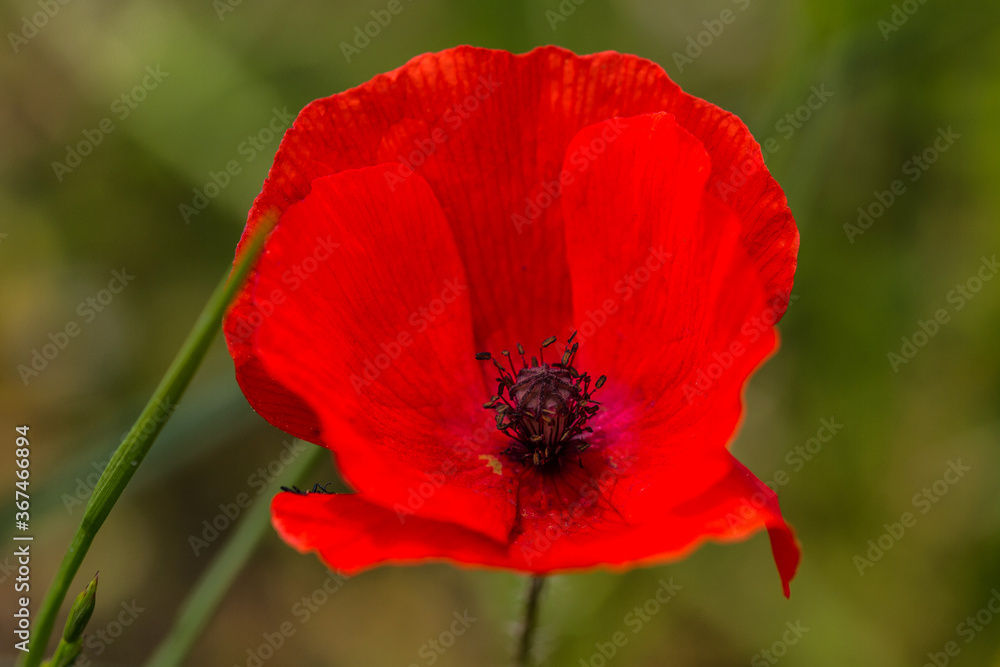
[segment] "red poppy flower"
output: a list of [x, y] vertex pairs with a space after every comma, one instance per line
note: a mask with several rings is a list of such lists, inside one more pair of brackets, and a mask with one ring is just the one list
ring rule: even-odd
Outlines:
[[777, 345], [773, 326], [787, 308], [799, 238], [783, 193], [764, 167], [758, 145], [736, 116], [682, 92], [654, 62], [610, 52], [583, 57], [549, 46], [523, 55], [463, 47], [420, 57], [359, 87], [307, 105], [285, 136], [247, 224], [243, 242], [269, 210], [281, 217], [224, 326], [239, 382], [251, 405], [273, 425], [330, 449], [355, 494], [279, 494], [272, 503], [274, 525], [287, 542], [348, 573], [376, 565], [437, 559], [535, 572], [655, 562], [678, 558], [704, 540], [738, 540], [766, 527], [786, 595], [799, 560], [799, 547], [779, 511], [776, 496], [726, 450], [741, 415], [741, 392], [749, 375]]

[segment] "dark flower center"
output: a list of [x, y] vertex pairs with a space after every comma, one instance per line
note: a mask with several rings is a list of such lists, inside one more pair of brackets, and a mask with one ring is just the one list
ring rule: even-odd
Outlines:
[[529, 364], [523, 347], [518, 342], [517, 349], [523, 365], [518, 371], [508, 350], [501, 351], [509, 366], [509, 370], [488, 352], [476, 354], [478, 360], [491, 360], [499, 373], [497, 393], [483, 407], [495, 411], [497, 428], [514, 441], [503, 453], [523, 463], [543, 467], [560, 464], [562, 455], [567, 452], [582, 452], [589, 446], [584, 435], [594, 431], [585, 423], [599, 411], [599, 404], [590, 396], [606, 382], [606, 376], [600, 376], [592, 387], [590, 375], [578, 372], [573, 363], [580, 343], [573, 343], [574, 334], [568, 339], [561, 361], [551, 364], [544, 362], [544, 350], [556, 341], [555, 335], [546, 339], [539, 349], [539, 357], [532, 356]]

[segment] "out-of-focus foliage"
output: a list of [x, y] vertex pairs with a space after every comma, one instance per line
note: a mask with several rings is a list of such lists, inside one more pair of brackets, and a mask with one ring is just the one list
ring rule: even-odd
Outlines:
[[[597, 665], [616, 631], [628, 640], [606, 664], [658, 665], [918, 666], [951, 648], [955, 665], [1000, 665], [1000, 622], [986, 606], [1000, 589], [1000, 385], [1000, 279], [990, 267], [1000, 249], [1000, 132], [1000, 10], [988, 0], [825, 1], [689, 0], [550, 0], [485, 3], [456, 0], [400, 0], [401, 11], [348, 59], [342, 46], [389, 4], [383, 0], [297, 3], [27, 0], [4, 3], [3, 93], [0, 102], [0, 272], [4, 311], [0, 324], [0, 387], [4, 429], [30, 422], [33, 439], [34, 599], [40, 601], [99, 469], [152, 389], [232, 255], [240, 230], [280, 139], [267, 127], [312, 100], [356, 85], [423, 52], [468, 43], [520, 51], [553, 42], [582, 53], [611, 49], [653, 58], [686, 89], [740, 115], [762, 143], [773, 138], [767, 163], [787, 194], [803, 235], [794, 302], [781, 326], [783, 348], [748, 385], [746, 421], [732, 448], [763, 480], [776, 480], [784, 511], [804, 544], [804, 561], [790, 601], [783, 600], [764, 535], [738, 545], [706, 545], [683, 562], [622, 574], [595, 572], [556, 578], [543, 607], [542, 649], [556, 666]], [[383, 568], [341, 583], [270, 534], [198, 644], [189, 664], [346, 665], [491, 665], [503, 662], [522, 583], [512, 574], [447, 567]], [[83, 651], [95, 664], [137, 664], [163, 636], [184, 594], [228, 535], [226, 514], [241, 493], [260, 503], [261, 478], [277, 472], [285, 438], [250, 411], [232, 379], [232, 364], [219, 341], [176, 414], [94, 545], [74, 590], [100, 567], [102, 592]], [[669, 578], [684, 587], [669, 604], [644, 618], [635, 614]], [[441, 655], [431, 646], [466, 609], [477, 621]], [[35, 377], [18, 371], [61, 341], [65, 344]], [[119, 293], [105, 292], [116, 271], [133, 277]], [[83, 142], [93, 146], [77, 165], [66, 150]]]

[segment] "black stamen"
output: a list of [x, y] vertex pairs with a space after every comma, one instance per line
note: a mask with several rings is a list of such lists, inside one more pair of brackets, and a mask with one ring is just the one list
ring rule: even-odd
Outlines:
[[509, 351], [504, 349], [501, 354], [506, 357], [512, 372], [515, 376], [517, 372], [515, 368]]
[[[495, 411], [496, 427], [515, 442], [501, 452], [525, 464], [529, 462], [536, 466], [561, 465], [562, 452], [574, 450], [578, 453], [588, 448], [590, 443], [585, 441], [585, 435], [594, 431], [585, 423], [598, 412], [599, 404], [591, 398], [591, 376], [580, 372], [573, 366], [580, 342], [573, 342], [575, 331], [567, 341], [561, 363], [551, 365], [544, 362], [543, 349], [555, 343], [556, 337], [547, 338], [539, 348], [539, 357], [532, 356], [530, 366], [525, 356], [525, 349], [519, 342], [515, 348], [522, 359], [523, 368], [516, 370], [508, 350], [500, 352], [509, 360], [510, 372], [487, 353], [479, 353], [476, 359], [492, 361], [499, 372], [497, 394], [482, 407]], [[593, 390], [599, 389], [607, 379], [603, 374], [593, 385]]]

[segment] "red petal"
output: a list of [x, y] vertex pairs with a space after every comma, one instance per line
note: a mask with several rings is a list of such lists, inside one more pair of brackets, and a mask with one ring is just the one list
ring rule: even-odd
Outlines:
[[[399, 512], [397, 523], [414, 513], [432, 517], [444, 516], [504, 540], [515, 518], [513, 482], [477, 454], [498, 453], [504, 445], [481, 404], [490, 391], [482, 385], [480, 363], [474, 359], [467, 280], [448, 227], [432, 192], [418, 175], [390, 190], [385, 177], [395, 167], [386, 165], [341, 173], [314, 181], [310, 195], [290, 209], [268, 240], [249, 296], [263, 311], [268, 302], [277, 304], [255, 331], [252, 350], [271, 378], [308, 404], [321, 421], [320, 442], [335, 451], [345, 478], [369, 498]], [[268, 389], [247, 381], [244, 375], [240, 384], [251, 401], [269, 398]], [[478, 427], [485, 445], [471, 441]]]
[[[749, 374], [774, 347], [773, 322], [777, 315], [742, 244], [738, 218], [724, 205], [704, 193], [710, 166], [703, 146], [668, 114], [652, 114], [598, 124], [581, 131], [570, 146], [565, 170], [573, 175], [566, 186], [563, 204], [574, 296], [575, 324], [581, 345], [579, 365], [593, 375], [606, 374], [611, 391], [616, 385], [629, 395], [622, 402], [638, 404], [636, 430], [665, 429], [660, 436], [677, 445], [723, 447], [731, 436], [741, 412], [740, 393]], [[581, 167], [572, 167], [576, 155], [588, 157]], [[757, 319], [769, 313], [775, 316], [767, 323]]]
[[773, 556], [780, 576], [785, 597], [790, 597], [790, 583], [796, 573], [801, 557], [801, 550], [793, 532], [782, 517], [776, 494], [736, 459], [732, 458], [733, 468], [731, 474], [719, 483], [703, 497], [677, 510], [678, 515], [688, 511], [691, 515], [703, 519], [709, 514], [717, 518], [705, 525], [710, 528], [709, 534], [720, 540], [730, 540], [743, 539], [763, 527], [767, 528]]
[[289, 544], [302, 552], [317, 551], [329, 567], [350, 575], [382, 563], [410, 564], [433, 559], [446, 559], [459, 562], [502, 566], [506, 561], [507, 545], [455, 524], [413, 517], [401, 524], [395, 513], [358, 495], [337, 495], [280, 493], [272, 500], [272, 521], [279, 535]]
[[[318, 176], [396, 160], [412, 161], [440, 202], [473, 293], [468, 334], [476, 349], [491, 349], [520, 339], [530, 345], [586, 314], [587, 299], [596, 295], [597, 278], [585, 293], [580, 258], [564, 243], [563, 211], [555, 183], [574, 152], [569, 143], [582, 127], [613, 117], [668, 110], [708, 151], [703, 183], [690, 182], [691, 172], [678, 170], [672, 176], [708, 196], [691, 202], [675, 187], [678, 212], [697, 214], [684, 227], [665, 226], [656, 207], [624, 207], [644, 220], [609, 218], [613, 224], [643, 229], [691, 231], [690, 237], [672, 237], [677, 247], [698, 260], [678, 267], [683, 294], [660, 292], [629, 304], [636, 327], [605, 327], [618, 345], [673, 335], [614, 355], [615, 344], [584, 350], [582, 367], [640, 381], [620, 389], [618, 400], [631, 408], [632, 428], [622, 430], [633, 449], [620, 458], [647, 472], [626, 477], [579, 526], [608, 525], [591, 538], [614, 540], [602, 562], [623, 563], [630, 558], [655, 558], [687, 548], [702, 534], [696, 521], [663, 529], [678, 539], [665, 545], [644, 533], [646, 516], [700, 494], [727, 469], [719, 458], [740, 414], [739, 391], [748, 374], [775, 343], [768, 324], [720, 377], [700, 386], [698, 371], [736, 335], [747, 316], [772, 297], [775, 318], [784, 312], [799, 238], [780, 190], [764, 169], [758, 147], [738, 118], [681, 92], [655, 63], [610, 53], [580, 58], [552, 46], [522, 56], [465, 47], [421, 57], [358, 88], [309, 105], [283, 141], [268, 180], [251, 213], [245, 241], [261, 216], [272, 208], [284, 211], [326, 182]], [[378, 401], [350, 403], [319, 379], [353, 353], [355, 362], [380, 351], [362, 336], [372, 323], [339, 337], [331, 360], [270, 344], [290, 340], [284, 333], [238, 336], [262, 302], [246, 289], [226, 320], [227, 338], [248, 397], [269, 420], [294, 433], [315, 437], [322, 421], [324, 440], [338, 450], [349, 479], [380, 507], [391, 507], [436, 471], [428, 467], [455, 452], [440, 442], [471, 430], [473, 414], [420, 404], [416, 428], [409, 430], [415, 388], [395, 380], [376, 392]], [[513, 515], [509, 471], [483, 481], [481, 468], [463, 461], [455, 483], [432, 490], [420, 513], [480, 527], [499, 540]], [[469, 532], [450, 524], [437, 543], [413, 547], [428, 519], [412, 516], [397, 530], [422, 557], [458, 548], [459, 558], [526, 569], [542, 568], [516, 553], [497, 559], [494, 542], [478, 535], [468, 548], [451, 546], [451, 536]], [[663, 195], [663, 166], [635, 145], [651, 172], [643, 175], [619, 158], [619, 164], [641, 187], [625, 183], [630, 194], [649, 195], [657, 181]], [[550, 568], [585, 566], [595, 561], [575, 540], [559, 540], [544, 559]], [[317, 332], [305, 323], [329, 305], [319, 297], [296, 306], [293, 335], [316, 350]], [[404, 172], [383, 171], [385, 198], [415, 179]], [[690, 142], [675, 128], [674, 137], [646, 135], [691, 157]], [[701, 461], [682, 484], [665, 472], [676, 461]], [[586, 192], [600, 193], [622, 184], [608, 169]], [[382, 558], [392, 558], [391, 536], [375, 539]], [[623, 247], [621, 237], [604, 235], [604, 250]], [[571, 502], [573, 488], [554, 489], [554, 500]], [[568, 262], [581, 291], [570, 299]], [[696, 380], [694, 396], [681, 396], [685, 378]], [[280, 220], [276, 236], [294, 220], [293, 210]], [[299, 247], [286, 257], [286, 266], [301, 260]], [[600, 278], [617, 280], [609, 261]], [[595, 447], [584, 459], [615, 452]], [[348, 329], [322, 315], [329, 330]], [[464, 350], [458, 333], [444, 342]], [[581, 226], [569, 232], [569, 245], [578, 242]], [[543, 511], [528, 530], [552, 519]], [[357, 220], [341, 225], [345, 232], [365, 223]], [[457, 388], [429, 386], [443, 396]], [[454, 402], [466, 406], [472, 387]], [[679, 491], [656, 488], [672, 480]], [[265, 347], [281, 358], [258, 356]], [[469, 491], [481, 486], [488, 501]], [[432, 359], [442, 347], [429, 344]], [[365, 410], [388, 417], [376, 421]], [[679, 324], [666, 321], [680, 313]], [[310, 397], [307, 406], [295, 394]]]
[[663, 512], [657, 521], [633, 527], [610, 515], [590, 515], [587, 521], [577, 520], [525, 532], [508, 546], [453, 524], [417, 518], [400, 525], [394, 514], [358, 495], [279, 494], [272, 503], [273, 523], [284, 540], [301, 551], [317, 551], [328, 566], [351, 574], [384, 563], [404, 564], [443, 559], [473, 565], [493, 566], [540, 573], [601, 566], [624, 566], [664, 562], [681, 558], [706, 539], [730, 541], [744, 538], [767, 526], [786, 597], [799, 561], [799, 548], [792, 532], [782, 518], [774, 494], [733, 458], [729, 456], [729, 473], [703, 494], [671, 512]]
[[700, 142], [666, 114], [651, 114], [627, 119], [615, 119], [586, 128], [575, 137], [567, 154], [564, 205], [575, 314], [574, 327], [579, 331], [581, 367], [609, 378], [599, 397], [605, 405], [593, 423], [592, 445], [627, 482], [608, 489], [608, 518], [612, 509], [623, 519], [640, 524], [656, 523], [656, 512], [668, 512], [686, 495], [705, 490], [720, 479], [720, 459], [710, 452], [723, 452], [737, 425], [742, 411], [741, 393], [748, 377], [777, 343], [773, 327], [784, 303], [769, 298], [755, 265], [742, 244], [740, 222], [731, 209], [704, 191], [709, 180], [709, 157]]
[[[249, 217], [244, 243], [263, 214], [274, 208], [283, 211], [307, 195], [314, 177], [401, 159], [414, 165], [436, 194], [452, 228], [476, 298], [472, 307], [477, 349], [504, 347], [519, 339], [530, 346], [568, 323], [570, 297], [562, 230], [562, 212], [552, 197], [570, 140], [582, 127], [613, 117], [667, 110], [705, 145], [711, 157], [710, 193], [730, 204], [739, 216], [742, 237], [781, 313], [791, 287], [799, 238], [782, 192], [765, 169], [758, 145], [737, 117], [680, 90], [655, 62], [610, 52], [580, 57], [558, 47], [542, 47], [524, 55], [460, 46], [444, 52], [419, 56], [395, 71], [380, 75], [359, 87], [309, 104], [283, 139], [268, 179]], [[302, 438], [315, 432], [317, 424], [294, 396], [277, 397], [280, 387], [272, 386], [273, 409], [257, 404], [268, 419]], [[233, 334], [252, 314], [252, 305], [241, 295], [226, 322], [226, 332], [239, 374], [264, 381], [245, 340]]]

